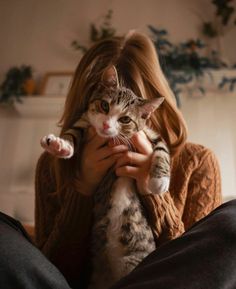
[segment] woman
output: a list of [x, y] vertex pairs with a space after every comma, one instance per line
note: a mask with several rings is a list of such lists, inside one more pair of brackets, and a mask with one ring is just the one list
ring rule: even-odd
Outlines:
[[[212, 152], [200, 145], [186, 143], [187, 133], [184, 121], [173, 100], [173, 95], [162, 72], [154, 46], [149, 38], [139, 33], [132, 33], [124, 38], [113, 38], [95, 44], [84, 56], [77, 67], [61, 121], [61, 135], [72, 126], [85, 109], [94, 87], [99, 83], [103, 71], [112, 64], [116, 67], [120, 81], [137, 95], [146, 98], [161, 96], [165, 97], [165, 101], [151, 119], [150, 126], [159, 132], [170, 148], [172, 160], [171, 169], [171, 182], [169, 191], [162, 195], [149, 194], [140, 196], [148, 213], [148, 218], [156, 239], [157, 250], [144, 260], [140, 266], [119, 283], [114, 288], [169, 288], [214, 288], [205, 285], [210, 283], [211, 278], [205, 278], [196, 286], [196, 270], [210, 262], [201, 259], [207, 252], [207, 244], [214, 250], [216, 242], [209, 242], [219, 233], [230, 232], [234, 223], [233, 203], [221, 207], [181, 236], [185, 231], [221, 204], [220, 174], [217, 160]], [[35, 237], [36, 245], [51, 262], [58, 268], [72, 288], [85, 288], [88, 281], [88, 247], [92, 213], [92, 198], [97, 186], [111, 166], [116, 164], [116, 176], [128, 176], [134, 178], [138, 184], [147, 182], [148, 176], [147, 172], [152, 152], [150, 143], [142, 132], [137, 133], [133, 138], [137, 153], [127, 153], [123, 146], [110, 146], [90, 128], [86, 138], [86, 143], [78, 157], [67, 160], [56, 160], [47, 153], [43, 153], [38, 162], [36, 173], [36, 200]], [[41, 264], [47, 264], [49, 271], [45, 272], [38, 268], [35, 274], [37, 280], [44, 280], [44, 288], [67, 288], [64, 279], [60, 285], [52, 283], [62, 278], [54, 266], [30, 246], [32, 258], [23, 263], [31, 264], [37, 261]], [[210, 261], [215, 262], [216, 256], [210, 255]], [[195, 236], [203, 236], [204, 244], [198, 237], [195, 241]], [[197, 263], [192, 262], [192, 258], [200, 258]], [[23, 276], [29, 283], [28, 273]], [[216, 222], [222, 225], [216, 230]], [[219, 261], [228, 259], [223, 255]], [[186, 263], [186, 274], [182, 270]], [[36, 281], [35, 288], [41, 288]], [[50, 280], [53, 285], [48, 286]], [[52, 274], [48, 277], [50, 269]]]
[[[66, 101], [64, 113], [61, 120], [62, 134], [71, 127], [85, 109], [92, 92], [101, 80], [101, 76], [104, 70], [112, 64], [117, 68], [119, 80], [125, 86], [131, 88], [136, 95], [146, 98], [152, 98], [160, 95], [165, 97], [165, 101], [153, 116], [150, 125], [160, 133], [170, 148], [173, 161], [172, 168], [170, 192], [165, 193], [163, 198], [154, 194], [141, 196], [149, 214], [149, 218], [159, 246], [168, 241], [177, 237], [197, 221], [206, 215], [221, 203], [220, 182], [220, 176], [217, 161], [212, 153], [201, 146], [186, 143], [186, 129], [184, 121], [180, 113], [173, 103], [173, 95], [161, 70], [155, 49], [150, 39], [143, 35], [134, 33], [124, 38], [115, 38], [106, 40], [95, 45], [86, 53], [78, 65], [70, 91]], [[47, 154], [43, 154], [39, 161], [36, 173], [36, 243], [43, 252], [64, 274], [71, 284], [76, 283], [84, 273], [87, 256], [87, 247], [91, 223], [92, 203], [92, 194], [107, 171], [112, 166], [123, 151], [123, 147], [119, 146], [115, 148], [104, 146], [105, 140], [90, 132], [88, 143], [80, 154], [80, 159], [53, 161], [52, 157]], [[125, 153], [119, 161], [120, 166], [116, 171], [117, 176], [129, 176], [135, 178], [137, 182], [145, 182], [146, 174], [152, 151], [149, 143], [144, 134], [138, 132], [133, 139], [139, 154]], [[132, 174], [127, 166], [132, 158], [132, 165], [139, 168]]]

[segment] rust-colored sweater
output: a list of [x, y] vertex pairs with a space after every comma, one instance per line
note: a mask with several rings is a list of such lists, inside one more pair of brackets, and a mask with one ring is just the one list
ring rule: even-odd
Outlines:
[[[86, 266], [88, 243], [92, 213], [92, 198], [82, 195], [76, 181], [64, 191], [59, 194], [56, 190], [56, 184], [54, 174], [52, 158], [48, 153], [43, 153], [38, 162], [36, 173], [36, 201], [35, 224], [36, 244], [39, 248], [59, 269], [65, 276], [73, 288], [81, 288], [80, 283]], [[156, 195], [148, 195], [142, 196], [142, 200], [148, 212], [149, 220], [154, 232], [158, 246], [180, 235], [193, 224], [200, 219], [205, 216], [221, 203], [221, 181], [218, 163], [214, 155], [210, 150], [195, 144], [187, 143], [179, 154], [172, 160], [171, 179], [170, 190], [162, 196]]]

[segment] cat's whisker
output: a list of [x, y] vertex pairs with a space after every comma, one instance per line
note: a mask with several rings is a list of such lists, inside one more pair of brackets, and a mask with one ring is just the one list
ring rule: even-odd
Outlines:
[[137, 152], [136, 148], [132, 140], [133, 139], [129, 139], [130, 144], [134, 152]]
[[117, 136], [115, 136], [114, 138], [113, 136], [113, 141], [115, 145], [119, 145], [119, 140]]
[[127, 143], [128, 143], [128, 144], [130, 148], [130, 150], [133, 150], [132, 143], [130, 140], [131, 139], [125, 138]]
[[125, 143], [126, 145], [126, 142], [125, 137], [121, 134], [120, 133], [119, 138], [120, 141]]
[[123, 139], [126, 143], [130, 149], [132, 151], [137, 152], [136, 148], [131, 138], [127, 138], [125, 135], [121, 134], [120, 134], [123, 138]]
[[121, 138], [122, 136], [123, 141], [125, 141], [125, 143], [128, 143], [128, 139], [124, 134], [120, 133]]
[[116, 145], [116, 137], [112, 137], [111, 139], [114, 144]]
[[120, 134], [121, 139], [123, 143], [124, 143], [128, 146], [129, 150], [133, 151], [132, 150], [132, 146], [128, 138], [126, 137], [122, 134]]
[[117, 137], [119, 142], [119, 143], [127, 145], [126, 144], [126, 142], [123, 136], [121, 134]]
[[129, 139], [127, 138], [125, 138], [127, 144], [130, 150], [132, 151], [133, 149]]

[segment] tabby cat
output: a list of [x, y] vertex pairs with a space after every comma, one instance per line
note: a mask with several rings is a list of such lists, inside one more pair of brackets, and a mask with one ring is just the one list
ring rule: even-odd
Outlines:
[[[155, 240], [151, 229], [148, 224], [145, 212], [140, 200], [139, 194], [134, 180], [126, 177], [117, 177], [112, 170], [105, 176], [94, 195], [94, 218], [92, 230], [91, 249], [93, 271], [90, 284], [89, 289], [104, 289], [109, 288], [112, 284], [131, 271], [149, 254], [155, 249]], [[55, 156], [63, 158], [70, 158], [74, 153], [74, 149], [78, 150], [74, 144], [78, 145], [81, 142], [77, 139], [81, 136], [81, 128], [84, 129], [91, 125], [95, 128], [98, 135], [107, 138], [113, 138], [115, 142], [119, 142], [126, 143], [132, 149], [131, 137], [138, 131], [143, 130], [153, 145], [153, 152], [152, 161], [150, 169], [150, 180], [148, 186], [148, 190], [155, 194], [159, 194], [168, 191], [170, 175], [170, 157], [168, 149], [166, 145], [157, 134], [147, 127], [146, 121], [162, 102], [164, 98], [159, 98], [148, 100], [138, 97], [129, 89], [118, 84], [118, 79], [116, 69], [112, 66], [103, 75], [100, 86], [92, 95], [89, 104], [88, 109], [69, 131], [65, 133], [65, 138], [58, 138], [53, 135], [49, 135], [43, 138], [41, 142], [42, 146], [48, 151], [55, 154], [55, 148], [57, 151]]]

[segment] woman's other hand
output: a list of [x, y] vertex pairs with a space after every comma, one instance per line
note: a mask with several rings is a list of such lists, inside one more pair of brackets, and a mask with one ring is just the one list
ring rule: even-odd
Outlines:
[[109, 168], [113, 166], [116, 162], [128, 149], [125, 145], [109, 146], [107, 145], [108, 139], [103, 138], [96, 134], [95, 129], [91, 127], [88, 131], [87, 138], [87, 142], [84, 146], [81, 156], [80, 161], [79, 180], [81, 184], [81, 191], [83, 194], [90, 195], [94, 192], [101, 181], [107, 172]]
[[148, 189], [148, 183], [150, 178], [149, 174], [151, 163], [152, 154], [153, 152], [152, 145], [143, 131], [136, 133], [132, 138], [132, 142], [138, 152], [133, 152], [129, 151], [125, 152], [117, 161], [116, 166], [116, 176], [129, 177], [134, 178], [136, 181], [138, 189], [141, 194], [145, 194], [150, 193]]

